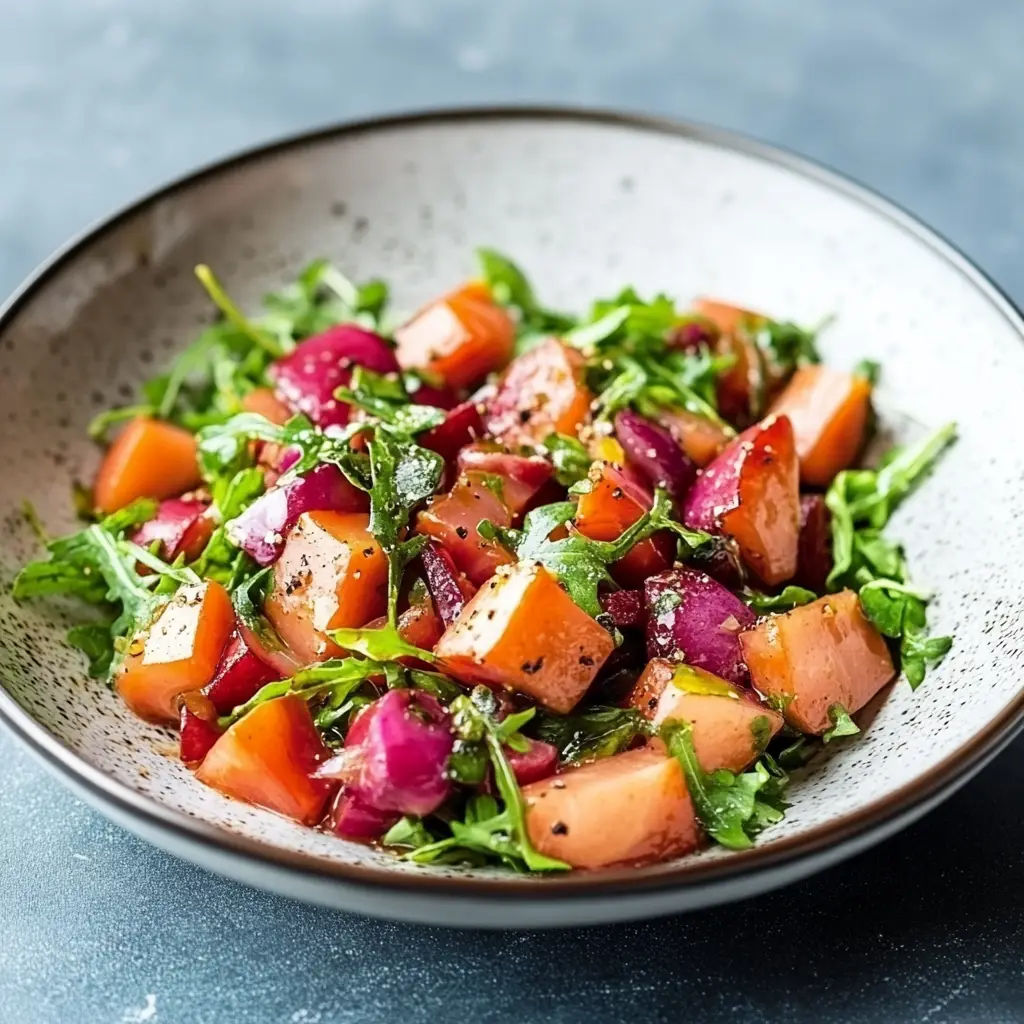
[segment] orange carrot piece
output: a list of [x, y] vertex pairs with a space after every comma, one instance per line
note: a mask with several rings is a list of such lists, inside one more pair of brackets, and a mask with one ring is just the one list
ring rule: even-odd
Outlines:
[[293, 415], [288, 406], [276, 396], [272, 389], [265, 387], [260, 387], [253, 390], [243, 397], [241, 404], [243, 410], [261, 415], [271, 422], [277, 425], [284, 425]]
[[586, 764], [524, 787], [527, 830], [533, 846], [543, 854], [563, 860], [578, 869], [636, 865], [658, 861], [696, 850], [702, 838], [679, 763], [666, 755], [659, 743], [644, 748], [625, 752]]
[[427, 306], [395, 332], [396, 356], [402, 368], [419, 370], [442, 378], [447, 385], [456, 389], [470, 386], [490, 373], [503, 368], [511, 358], [514, 342], [514, 326], [508, 314], [496, 304], [483, 283], [473, 282]]
[[785, 703], [785, 719], [802, 731], [819, 735], [830, 727], [829, 707], [838, 703], [851, 715], [862, 707], [896, 674], [885, 640], [863, 614], [856, 592], [845, 590], [782, 614], [767, 617], [750, 630], [740, 634], [740, 643], [755, 688], [764, 695]]
[[[575, 525], [580, 534], [594, 540], [604, 541], [613, 540], [634, 523], [650, 508], [653, 502], [651, 496], [619, 466], [607, 462], [592, 468], [590, 477], [591, 491], [580, 495], [575, 518]], [[627, 587], [641, 586], [647, 578], [669, 568], [672, 564], [675, 546], [671, 537], [661, 535], [647, 538], [635, 545], [625, 556], [614, 564], [611, 571], [619, 583]]]
[[364, 513], [342, 513], [323, 511], [304, 513], [289, 533], [281, 556], [275, 566], [274, 585], [265, 602], [265, 613], [284, 642], [303, 664], [339, 655], [341, 649], [326, 635], [329, 630], [346, 627], [360, 627], [386, 611], [388, 560], [368, 528], [369, 516]]
[[161, 421], [140, 417], [131, 421], [117, 437], [106, 453], [97, 475], [94, 486], [94, 505], [101, 511], [108, 514], [121, 508], [140, 498], [164, 499], [174, 497], [199, 485], [201, 478], [196, 457], [196, 444], [194, 436], [186, 430]]
[[646, 667], [628, 701], [656, 726], [672, 718], [690, 722], [695, 751], [702, 768], [708, 772], [724, 769], [740, 773], [761, 753], [768, 742], [783, 725], [783, 716], [755, 698], [749, 692], [699, 668], [655, 658]]
[[234, 614], [229, 596], [223, 587], [214, 580], [183, 586], [163, 609], [146, 633], [133, 639], [117, 680], [117, 690], [132, 710], [146, 721], [160, 724], [177, 722], [179, 717], [178, 699], [186, 692], [199, 689], [212, 679], [234, 623]]
[[316, 823], [323, 814], [327, 802], [338, 782], [311, 777], [318, 765], [331, 755], [318, 734], [305, 701], [297, 695], [285, 695], [260, 704], [228, 729], [211, 748], [196, 773], [197, 779], [227, 796], [271, 810], [308, 826]]
[[576, 604], [543, 566], [537, 563], [520, 563], [501, 570], [472, 598], [435, 647], [435, 652], [443, 661], [446, 672], [469, 684], [481, 683], [523, 692], [557, 713], [568, 713], [578, 702], [615, 646], [612, 636]]
[[820, 365], [799, 368], [773, 407], [773, 413], [787, 416], [793, 425], [797, 453], [800, 460], [802, 483], [816, 487], [827, 487], [838, 472], [850, 467], [862, 446], [870, 409], [871, 383], [864, 378]]

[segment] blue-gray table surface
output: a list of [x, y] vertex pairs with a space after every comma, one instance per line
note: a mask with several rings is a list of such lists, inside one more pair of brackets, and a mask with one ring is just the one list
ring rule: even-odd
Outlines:
[[[64, 238], [143, 190], [238, 147], [325, 122], [427, 105], [508, 101], [551, 101], [612, 106], [718, 122], [789, 146], [838, 167], [893, 197], [959, 244], [1019, 300], [1024, 299], [1021, 235], [1024, 230], [1024, 8], [1014, 0], [861, 0], [631, 0], [304, 0], [276, 1], [0, 0], [0, 292], [7, 292]], [[475, 1020], [492, 1021], [981, 1021], [1024, 1021], [1024, 740], [1017, 743], [941, 809], [884, 846], [802, 884], [743, 904], [644, 924], [559, 933], [467, 933], [387, 924], [312, 908], [219, 879], [151, 848], [73, 799], [6, 735], [0, 732], [0, 1022], [91, 1024]]]

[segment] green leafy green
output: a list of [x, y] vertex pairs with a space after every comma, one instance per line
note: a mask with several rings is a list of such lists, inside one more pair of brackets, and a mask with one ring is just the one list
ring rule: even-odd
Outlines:
[[551, 462], [553, 463], [557, 482], [563, 486], [568, 487], [586, 478], [588, 474], [592, 461], [584, 445], [576, 437], [553, 433], [544, 440], [544, 446], [550, 454]]
[[522, 561], [540, 563], [559, 580], [576, 603], [595, 618], [601, 613], [597, 590], [600, 583], [613, 583], [607, 567], [624, 556], [635, 544], [661, 529], [670, 529], [687, 545], [701, 545], [709, 535], [687, 529], [671, 518], [671, 503], [664, 491], [656, 491], [652, 508], [613, 541], [595, 541], [575, 532], [555, 541], [550, 539], [553, 531], [569, 522], [575, 516], [576, 506], [571, 502], [560, 502], [536, 508], [527, 514], [522, 530], [500, 528], [484, 519], [477, 528], [484, 539], [497, 539]]
[[832, 723], [831, 727], [822, 734], [822, 740], [826, 744], [838, 738], [847, 737], [859, 734], [860, 730], [842, 704], [834, 703], [828, 709], [828, 717]]
[[576, 764], [615, 754], [625, 749], [639, 736], [650, 735], [649, 721], [635, 709], [595, 705], [569, 715], [558, 715], [542, 712], [537, 715], [528, 731], [533, 736], [556, 747], [563, 763]]
[[827, 581], [831, 590], [850, 587], [858, 591], [865, 614], [887, 636], [900, 642], [901, 666], [913, 689], [923, 681], [927, 668], [938, 664], [953, 645], [950, 637], [927, 638], [926, 631], [926, 607], [930, 594], [910, 585], [901, 546], [880, 534], [895, 508], [918, 485], [956, 435], [955, 423], [943, 426], [916, 444], [891, 450], [877, 470], [846, 470], [837, 475], [826, 495], [826, 503], [832, 515], [833, 567]]
[[679, 761], [694, 808], [705, 832], [718, 843], [731, 849], [745, 849], [752, 846], [753, 837], [768, 826], [782, 820], [786, 805], [784, 792], [789, 779], [783, 769], [767, 755], [763, 755], [750, 772], [738, 775], [724, 770], [708, 773], [703, 770], [697, 758], [690, 724], [676, 719], [662, 724], [660, 734], [670, 753]]
[[533, 289], [525, 274], [510, 258], [492, 249], [479, 248], [477, 254], [483, 278], [496, 302], [513, 310], [517, 320], [517, 332], [516, 353], [521, 354], [546, 336], [562, 334], [573, 327], [575, 321], [573, 317], [545, 308], [538, 303]]
[[355, 367], [349, 386], [338, 388], [335, 392], [335, 398], [356, 405], [365, 410], [378, 420], [389, 425], [396, 431], [410, 436], [437, 426], [445, 420], [445, 411], [432, 406], [411, 404], [401, 378], [377, 374], [362, 367]]
[[740, 595], [746, 604], [759, 614], [787, 611], [811, 602], [819, 596], [812, 591], [796, 585], [788, 585], [776, 595], [770, 595], [751, 589], [747, 589]]
[[[75, 626], [67, 641], [87, 653], [92, 673], [105, 674], [114, 668], [117, 644], [125, 638], [149, 626], [159, 609], [180, 584], [200, 582], [194, 573], [179, 566], [172, 566], [124, 537], [128, 531], [154, 516], [157, 504], [149, 500], [141, 500], [74, 534], [48, 541], [46, 547], [49, 558], [28, 563], [14, 580], [12, 591], [17, 600], [59, 595], [77, 598], [99, 608], [104, 621]], [[146, 576], [140, 575], [136, 567], [140, 562], [152, 571]]]
[[862, 378], [866, 380], [873, 386], [877, 385], [881, 375], [881, 365], [876, 361], [869, 359], [863, 359], [857, 363], [853, 371], [854, 375]]

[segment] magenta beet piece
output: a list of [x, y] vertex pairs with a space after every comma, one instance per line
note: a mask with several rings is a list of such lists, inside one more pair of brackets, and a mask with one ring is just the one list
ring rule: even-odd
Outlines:
[[415, 404], [435, 407], [445, 410], [451, 410], [460, 403], [456, 393], [447, 388], [434, 386], [421, 381], [415, 390], [410, 389], [409, 396], [411, 401]]
[[444, 422], [420, 436], [419, 442], [422, 446], [438, 453], [449, 463], [454, 462], [463, 447], [484, 434], [484, 429], [477, 402], [467, 401], [448, 411]]
[[448, 552], [436, 542], [431, 539], [419, 555], [426, 583], [436, 609], [446, 627], [458, 617], [468, 600], [460, 584], [460, 574]]
[[713, 349], [718, 339], [717, 329], [707, 321], [700, 319], [693, 319], [680, 324], [672, 333], [669, 340], [669, 344], [686, 352], [697, 352], [701, 347]]
[[748, 676], [740, 653], [739, 633], [754, 624], [756, 616], [742, 601], [710, 577], [689, 567], [680, 567], [647, 579], [645, 586], [645, 600], [648, 613], [647, 636], [647, 658], [675, 657], [737, 684], [744, 684]]
[[215, 721], [208, 721], [193, 713], [185, 704], [181, 709], [180, 726], [180, 760], [189, 767], [194, 768], [201, 764], [207, 754], [223, 733]]
[[700, 475], [688, 495], [682, 509], [682, 521], [690, 528], [716, 533], [720, 531], [722, 516], [740, 504], [739, 491], [742, 470], [750, 449], [749, 438], [756, 426], [732, 442]]
[[559, 757], [558, 750], [551, 744], [531, 738], [526, 738], [529, 748], [526, 752], [518, 752], [506, 746], [505, 751], [506, 758], [519, 784], [526, 785], [552, 775], [557, 768]]
[[131, 538], [134, 543], [148, 549], [155, 541], [160, 543], [159, 556], [172, 563], [183, 551], [189, 559], [197, 557], [200, 551], [191, 549], [204, 546], [213, 528], [212, 522], [204, 517], [209, 505], [204, 501], [177, 498], [160, 501], [155, 517], [139, 526]]
[[668, 431], [627, 409], [618, 413], [615, 418], [615, 434], [625, 453], [628, 461], [652, 486], [664, 489], [675, 502], [681, 501], [697, 479], [697, 467], [685, 454]]
[[350, 406], [334, 397], [334, 390], [349, 383], [353, 367], [358, 365], [380, 374], [396, 372], [400, 369], [392, 349], [384, 339], [369, 331], [351, 324], [342, 324], [301, 342], [291, 353], [275, 361], [267, 372], [274, 383], [276, 393], [294, 412], [303, 414], [318, 426], [344, 425], [348, 422]]
[[389, 691], [377, 701], [377, 709], [368, 725], [363, 743], [363, 763], [358, 778], [349, 790], [362, 804], [380, 811], [404, 814], [426, 815], [437, 809], [450, 794], [451, 785], [447, 778], [447, 764], [454, 742], [448, 714], [435, 697], [418, 690], [402, 689]]
[[232, 540], [262, 566], [270, 565], [279, 558], [283, 550], [286, 534], [304, 512], [319, 511], [358, 512], [368, 509], [368, 498], [366, 493], [352, 485], [337, 466], [324, 463], [306, 474], [280, 483], [262, 495], [229, 525], [229, 533]]
[[459, 453], [457, 463], [460, 472], [472, 471], [490, 474], [501, 478], [501, 500], [514, 513], [520, 513], [552, 478], [552, 465], [540, 455], [525, 455], [510, 453], [500, 445], [483, 443], [466, 445]]
[[822, 495], [802, 495], [800, 501], [800, 529], [798, 545], [798, 567], [793, 582], [820, 594], [826, 590], [828, 577], [833, 564], [831, 524], [831, 514]]
[[643, 592], [639, 590], [619, 590], [602, 595], [600, 601], [603, 611], [610, 616], [615, 626], [620, 629], [642, 628], [646, 621], [646, 612]]
[[237, 626], [227, 641], [214, 677], [201, 691], [211, 701], [220, 715], [226, 715], [236, 707], [247, 702], [264, 684], [280, 677], [250, 648]]
[[344, 789], [337, 796], [327, 818], [328, 827], [339, 836], [347, 839], [369, 841], [378, 839], [394, 825], [399, 816], [392, 812], [381, 811], [363, 803], [355, 793]]

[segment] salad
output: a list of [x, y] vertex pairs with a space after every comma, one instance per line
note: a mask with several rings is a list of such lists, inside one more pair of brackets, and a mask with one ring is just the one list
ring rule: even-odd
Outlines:
[[710, 299], [683, 310], [664, 294], [647, 301], [629, 287], [577, 317], [544, 307], [521, 271], [502, 254], [480, 250], [481, 276], [402, 320], [391, 316], [385, 283], [355, 284], [322, 260], [246, 317], [205, 265], [195, 270], [218, 314], [167, 373], [145, 384], [139, 403], [97, 416], [90, 434], [107, 448], [92, 487], [76, 491], [82, 530], [53, 540], [30, 514], [48, 555], [22, 569], [13, 586], [18, 599], [71, 596], [90, 606], [67, 636], [140, 718], [180, 730], [180, 759], [203, 785], [347, 839], [377, 843], [416, 863], [500, 864], [523, 872], [638, 865], [687, 854], [710, 842], [741, 850], [785, 814], [788, 777], [826, 745], [859, 732], [853, 716], [901, 672], [915, 688], [952, 644], [927, 632], [927, 592], [912, 584], [900, 544], [884, 534], [887, 521], [956, 435], [952, 423], [864, 468], [854, 468], [874, 430], [871, 396], [880, 368], [866, 361], [850, 372], [821, 364], [814, 331]]

